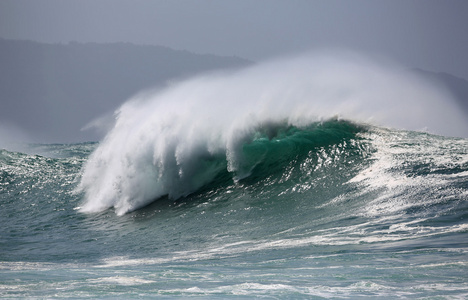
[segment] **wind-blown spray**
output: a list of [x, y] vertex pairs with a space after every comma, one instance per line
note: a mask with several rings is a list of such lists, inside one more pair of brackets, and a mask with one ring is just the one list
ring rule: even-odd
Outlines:
[[419, 130], [425, 128], [437, 133], [458, 135], [467, 123], [452, 105], [447, 94], [394, 65], [375, 63], [353, 54], [338, 54], [333, 55], [313, 54], [295, 58], [272, 61], [236, 71], [212, 73], [174, 84], [161, 91], [140, 93], [117, 110], [115, 125], [91, 156], [84, 167], [78, 191], [84, 192], [85, 200], [81, 210], [85, 212], [98, 211], [113, 207], [119, 215], [146, 205], [165, 194], [174, 199], [188, 195], [211, 181], [222, 172], [230, 172], [234, 180], [248, 176], [250, 169], [243, 168], [243, 145], [253, 140], [260, 129], [267, 131], [278, 124], [289, 126], [303, 127], [333, 118], [341, 118], [361, 124], [373, 124]]

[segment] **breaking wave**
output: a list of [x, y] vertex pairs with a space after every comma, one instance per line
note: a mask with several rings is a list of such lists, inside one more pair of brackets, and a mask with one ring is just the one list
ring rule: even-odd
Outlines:
[[448, 94], [396, 66], [386, 63], [378, 64], [353, 54], [329, 55], [317, 54], [269, 62], [238, 71], [212, 73], [182, 82], [175, 83], [163, 90], [142, 92], [126, 103], [117, 111], [115, 124], [85, 164], [77, 191], [86, 195], [81, 211], [94, 212], [114, 207], [118, 216], [142, 207], [164, 196], [176, 199], [192, 194], [212, 183], [225, 184], [229, 182], [250, 181], [284, 171], [286, 165], [302, 163], [313, 154], [335, 145], [357, 144], [359, 139], [358, 133], [376, 125], [426, 131], [453, 136], [465, 134], [466, 121], [451, 102]]

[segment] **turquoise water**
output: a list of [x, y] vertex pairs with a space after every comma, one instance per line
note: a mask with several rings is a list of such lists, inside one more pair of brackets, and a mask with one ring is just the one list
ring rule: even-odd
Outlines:
[[[468, 297], [468, 140], [371, 126], [336, 120], [300, 127], [279, 123], [261, 126], [244, 134], [235, 156], [217, 151], [196, 150], [189, 154], [193, 158], [174, 174], [166, 163], [164, 176], [159, 177], [148, 171], [159, 166], [156, 160], [124, 160], [136, 162], [130, 169], [137, 173], [120, 173], [119, 181], [111, 180], [121, 197], [127, 197], [126, 186], [136, 174], [157, 178], [162, 182], [147, 181], [133, 189], [148, 190], [147, 184], [165, 184], [170, 186], [161, 195], [138, 203], [127, 200], [132, 206], [119, 214], [120, 203], [91, 193], [103, 193], [105, 181], [100, 181], [99, 189], [90, 184], [83, 186], [84, 179], [97, 162], [110, 168], [112, 164], [104, 159], [103, 143], [28, 145], [19, 153], [0, 149], [0, 296], [7, 298], [203, 298], [243, 298], [262, 297], [276, 299], [292, 298], [341, 299], [371, 298], [462, 299]], [[166, 177], [167, 172], [177, 175]]]

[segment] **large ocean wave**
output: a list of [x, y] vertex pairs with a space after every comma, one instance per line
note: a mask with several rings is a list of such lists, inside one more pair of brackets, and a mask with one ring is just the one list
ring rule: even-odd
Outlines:
[[450, 95], [439, 88], [430, 86], [414, 75], [388, 63], [377, 64], [356, 55], [340, 53], [333, 56], [317, 54], [265, 63], [239, 71], [209, 74], [174, 84], [163, 90], [143, 92], [124, 104], [116, 113], [116, 123], [85, 165], [78, 192], [84, 192], [85, 198], [81, 211], [94, 212], [114, 207], [119, 215], [138, 209], [163, 196], [175, 199], [186, 196], [221, 178], [228, 178], [235, 182], [256, 174], [255, 169], [278, 168], [291, 159], [330, 144], [344, 142], [369, 124], [435, 132], [453, 136], [466, 134], [466, 119], [450, 100]]

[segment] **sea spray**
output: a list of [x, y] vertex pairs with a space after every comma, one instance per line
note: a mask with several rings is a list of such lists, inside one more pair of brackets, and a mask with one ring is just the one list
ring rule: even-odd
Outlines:
[[367, 123], [418, 130], [425, 128], [438, 133], [456, 135], [463, 134], [466, 122], [450, 101], [449, 95], [440, 89], [430, 86], [414, 75], [388, 63], [378, 64], [354, 54], [334, 53], [333, 55], [315, 54], [263, 63], [238, 71], [212, 73], [174, 84], [161, 91], [153, 92], [144, 92], [134, 97], [117, 110], [115, 125], [85, 164], [77, 191], [84, 192], [83, 212], [93, 212], [115, 207], [117, 215], [121, 215], [146, 205], [158, 198], [166, 195], [173, 199], [187, 196], [213, 180], [223, 172], [230, 172], [233, 181], [248, 177], [258, 161], [245, 165], [244, 146], [257, 138], [259, 132], [265, 129], [271, 131], [279, 124], [302, 128], [335, 118], [349, 120], [362, 124]]

